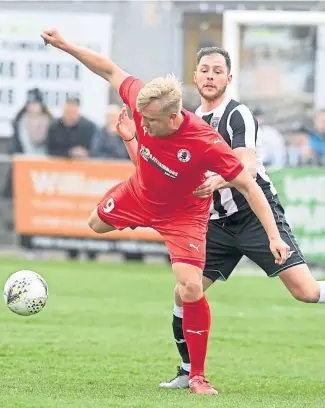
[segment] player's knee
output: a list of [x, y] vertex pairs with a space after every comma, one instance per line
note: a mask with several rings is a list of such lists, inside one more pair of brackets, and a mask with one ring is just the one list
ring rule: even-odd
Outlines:
[[108, 226], [100, 219], [95, 211], [90, 215], [90, 216], [88, 220], [88, 226], [95, 232], [99, 234], [103, 233], [108, 232], [107, 229]]
[[174, 290], [174, 301], [176, 305], [181, 307], [182, 305], [182, 301], [179, 291], [178, 285], [177, 284]]
[[294, 289], [290, 291], [296, 300], [306, 303], [317, 303], [319, 299], [319, 288], [316, 284], [312, 286], [301, 287], [297, 287]]
[[203, 289], [202, 282], [198, 280], [188, 280], [184, 282], [179, 286], [179, 292], [180, 296], [183, 301], [194, 301], [200, 299], [203, 295]]

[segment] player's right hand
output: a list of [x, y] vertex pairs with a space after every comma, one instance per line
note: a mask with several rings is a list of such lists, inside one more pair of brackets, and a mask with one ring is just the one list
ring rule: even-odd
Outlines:
[[215, 179], [214, 175], [209, 174], [209, 172], [207, 172], [206, 175], [206, 181], [197, 188], [193, 193], [194, 196], [204, 199], [210, 197], [213, 193], [215, 189], [215, 187], [214, 183]]
[[136, 129], [134, 121], [129, 118], [128, 115], [127, 110], [125, 105], [124, 104], [119, 114], [118, 120], [116, 125], [116, 129], [118, 133], [119, 133], [123, 140], [129, 140], [133, 138], [136, 131]]
[[65, 39], [64, 39], [58, 31], [59, 30], [53, 29], [47, 29], [42, 32], [41, 37], [43, 38], [45, 45], [49, 44], [56, 48], [63, 49], [66, 43]]
[[288, 258], [289, 258], [290, 248], [281, 238], [280, 236], [278, 237], [270, 240], [270, 249], [273, 254], [275, 258], [275, 263], [279, 265], [284, 265]]

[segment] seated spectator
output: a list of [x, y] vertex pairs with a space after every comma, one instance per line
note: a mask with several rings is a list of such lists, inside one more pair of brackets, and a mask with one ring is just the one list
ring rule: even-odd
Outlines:
[[117, 105], [109, 105], [107, 109], [106, 122], [105, 126], [97, 130], [97, 131], [93, 137], [91, 149], [90, 156], [95, 158], [116, 159], [129, 159], [129, 156], [123, 142], [122, 138], [118, 134], [116, 130], [116, 126], [119, 114], [121, 108]]
[[288, 154], [287, 160], [289, 165], [293, 167], [304, 166], [312, 165], [315, 161], [315, 157], [313, 151], [310, 147], [309, 138], [309, 133], [307, 129], [303, 126], [299, 126], [290, 137], [290, 142], [287, 150]]
[[48, 154], [52, 156], [69, 157], [76, 159], [84, 159], [88, 157], [93, 135], [95, 132], [96, 127], [94, 123], [81, 115], [80, 108], [80, 101], [76, 98], [72, 98], [67, 100], [63, 107], [63, 113], [62, 117], [54, 121], [48, 129], [47, 146]]
[[313, 152], [314, 157], [315, 155], [316, 164], [321, 165], [325, 163], [325, 109], [324, 109], [317, 112], [315, 116], [314, 123], [314, 130], [309, 133], [309, 145]]
[[278, 130], [271, 126], [265, 124], [264, 114], [261, 110], [257, 109], [253, 112], [258, 122], [261, 133], [261, 137], [263, 153], [263, 164], [268, 167], [275, 167], [280, 168], [285, 166], [286, 162], [286, 149], [284, 137], [282, 135]]

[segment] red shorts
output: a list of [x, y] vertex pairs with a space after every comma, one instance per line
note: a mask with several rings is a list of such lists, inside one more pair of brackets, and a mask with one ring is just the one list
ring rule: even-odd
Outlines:
[[201, 216], [196, 217], [191, 214], [173, 218], [157, 217], [144, 208], [144, 206], [130, 191], [124, 182], [115, 186], [107, 192], [101, 202], [98, 204], [97, 211], [99, 218], [105, 223], [114, 226], [117, 230], [122, 230], [126, 228], [147, 227], [151, 227], [161, 234], [167, 246], [172, 263], [181, 262], [195, 265], [203, 270], [205, 265], [206, 247], [207, 217]]

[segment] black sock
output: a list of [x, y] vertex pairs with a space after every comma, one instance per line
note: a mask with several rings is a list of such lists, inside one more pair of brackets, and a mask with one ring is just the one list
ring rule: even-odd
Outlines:
[[173, 321], [172, 325], [173, 329], [174, 337], [178, 350], [179, 353], [182, 359], [183, 363], [189, 364], [190, 363], [190, 359], [187, 344], [184, 337], [182, 325], [183, 321], [183, 319], [173, 315]]

